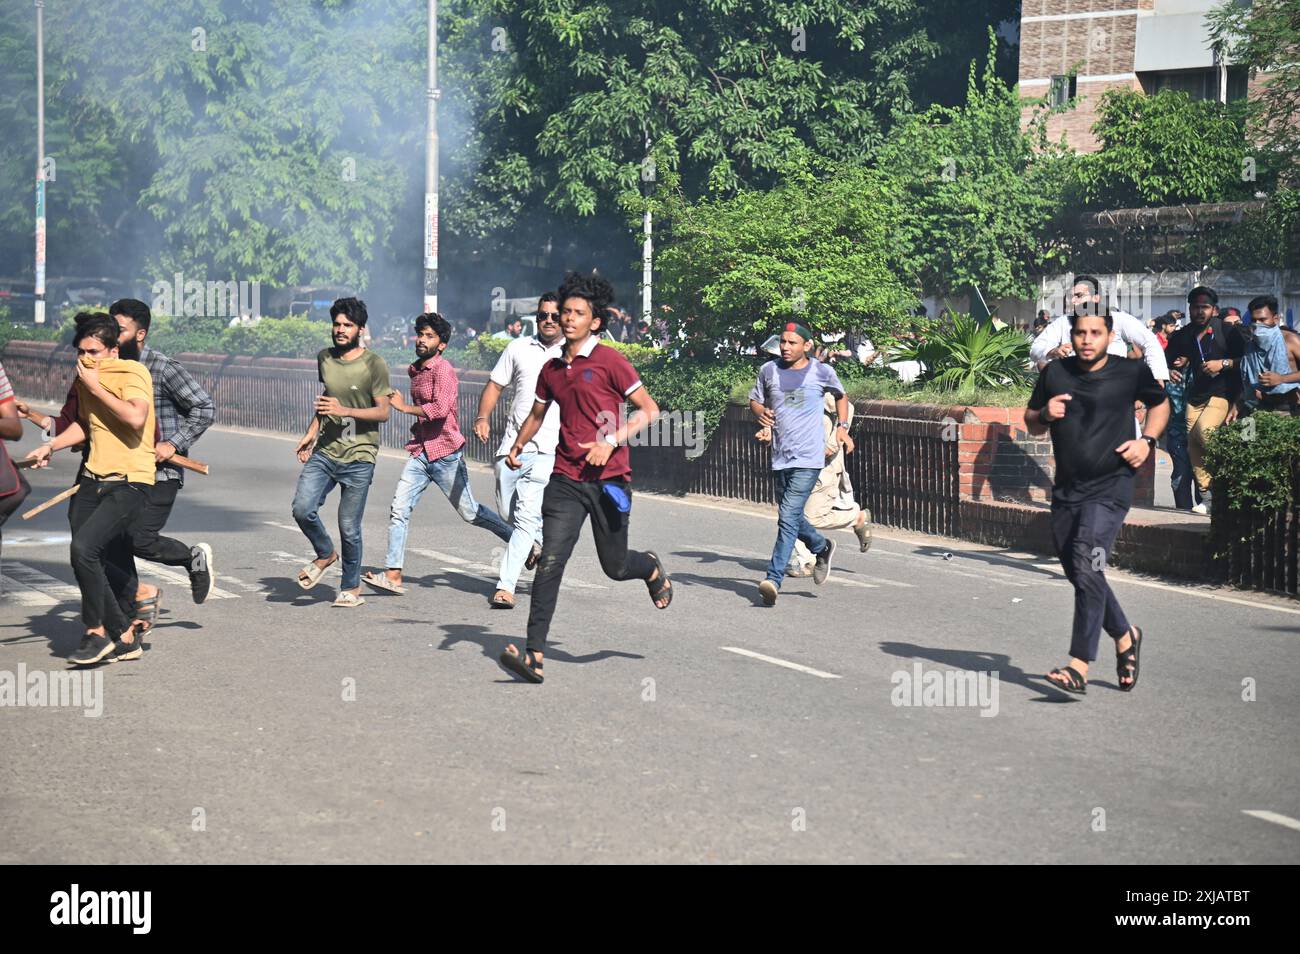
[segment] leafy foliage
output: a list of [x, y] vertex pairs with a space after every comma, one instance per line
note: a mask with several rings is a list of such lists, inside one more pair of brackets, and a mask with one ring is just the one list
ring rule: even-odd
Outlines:
[[[1281, 156], [1293, 158], [1300, 154], [1300, 129], [1294, 120], [1300, 108], [1300, 12], [1299, 0], [1256, 0], [1248, 5], [1232, 0], [1226, 0], [1208, 14], [1212, 42], [1229, 60], [1250, 64], [1267, 74], [1259, 92], [1248, 107], [1250, 129], [1256, 140], [1270, 145]], [[1289, 174], [1293, 180], [1296, 172], [1292, 165]]]
[[1048, 240], [1053, 216], [1057, 213], [1070, 172], [1070, 159], [1046, 141], [1043, 108], [1037, 109], [1023, 131], [1021, 105], [1015, 88], [997, 77], [995, 67], [996, 39], [989, 32], [989, 52], [981, 75], [971, 62], [965, 104], [954, 108], [938, 106], [901, 120], [878, 157], [878, 166], [903, 193], [901, 212], [890, 227], [891, 237], [903, 250], [907, 274], [928, 291], [943, 295], [973, 284], [989, 297], [1030, 295], [1029, 276], [1047, 271], [1064, 260], [1060, 247]]
[[1206, 466], [1214, 480], [1216, 506], [1221, 500], [1231, 510], [1269, 511], [1282, 508], [1291, 500], [1295, 475], [1300, 465], [1300, 418], [1258, 412], [1250, 417], [1212, 431], [1206, 447]]
[[904, 360], [918, 360], [927, 367], [920, 380], [949, 391], [966, 392], [981, 388], [1019, 387], [1028, 383], [1030, 341], [1024, 334], [1010, 327], [999, 330], [994, 329], [991, 322], [976, 323], [969, 315], [956, 314], [949, 325], [936, 325], [929, 330], [921, 343], [903, 351]]
[[[1078, 175], [1085, 201], [1093, 207], [1115, 208], [1242, 200], [1251, 198], [1256, 190], [1275, 176], [1271, 154], [1251, 155], [1246, 144], [1245, 111], [1242, 105], [1193, 100], [1182, 91], [1168, 90], [1149, 96], [1135, 90], [1110, 90], [1102, 96], [1094, 131], [1102, 144], [1101, 150], [1080, 158]], [[1248, 158], [1256, 161], [1255, 179], [1244, 176]]]
[[708, 359], [762, 343], [779, 323], [798, 320], [816, 331], [869, 327], [886, 332], [899, 324], [916, 299], [890, 264], [896, 258], [890, 232], [902, 209], [888, 178], [861, 166], [845, 165], [814, 172], [811, 167], [791, 167], [784, 181], [768, 191], [742, 191], [733, 197], [690, 203], [675, 188], [676, 178], [669, 172], [658, 218], [669, 237], [657, 260], [659, 294], [664, 302], [670, 341], [680, 342], [680, 354]]

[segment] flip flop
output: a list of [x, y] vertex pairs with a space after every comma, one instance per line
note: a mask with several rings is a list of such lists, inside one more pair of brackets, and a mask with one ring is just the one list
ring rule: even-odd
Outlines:
[[498, 658], [499, 665], [509, 673], [533, 684], [541, 684], [544, 680], [544, 676], [541, 670], [532, 663], [530, 652], [526, 650], [524, 654], [507, 650], [502, 652]]
[[403, 595], [405, 592], [404, 584], [395, 584], [383, 574], [378, 574], [368, 570], [362, 577], [362, 581], [375, 588], [399, 595]]
[[533, 570], [536, 566], [540, 559], [543, 551], [541, 545], [534, 543], [525, 562], [525, 570]]
[[367, 601], [362, 597], [347, 591], [340, 591], [332, 604], [333, 607], [342, 608], [350, 608], [357, 607], [364, 604]]
[[332, 563], [322, 567], [312, 561], [303, 567], [298, 576], [297, 581], [299, 586], [305, 590], [309, 590], [318, 584], [325, 571]]
[[490, 606], [495, 609], [512, 609], [516, 606], [513, 596], [504, 591], [498, 590], [490, 600]]

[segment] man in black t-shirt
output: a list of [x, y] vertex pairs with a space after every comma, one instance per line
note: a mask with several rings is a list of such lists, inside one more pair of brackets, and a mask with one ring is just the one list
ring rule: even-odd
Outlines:
[[[1129, 624], [1104, 576], [1106, 561], [1132, 501], [1135, 473], [1152, 451], [1169, 418], [1169, 405], [1163, 390], [1144, 362], [1107, 354], [1113, 322], [1109, 315], [1071, 316], [1073, 356], [1049, 362], [1040, 373], [1024, 417], [1030, 434], [1041, 434], [1050, 427], [1056, 466], [1051, 508], [1051, 527], [1055, 548], [1075, 592], [1070, 664], [1050, 672], [1046, 678], [1064, 691], [1084, 694], [1089, 663], [1096, 659], [1102, 628], [1116, 641], [1120, 689], [1130, 691], [1137, 682], [1142, 632]], [[1135, 438], [1134, 401], [1145, 403], [1148, 409], [1141, 438]]]
[[[1186, 419], [1189, 455], [1198, 492], [1204, 500], [1211, 493], [1211, 478], [1203, 463], [1204, 453], [1209, 434], [1220, 425], [1233, 423], [1237, 416], [1242, 387], [1240, 368], [1245, 349], [1245, 340], [1239, 323], [1224, 322], [1218, 315], [1218, 295], [1212, 288], [1197, 285], [1188, 295], [1190, 322], [1170, 336], [1166, 352], [1167, 362], [1193, 374], [1186, 392]], [[1192, 508], [1197, 513], [1208, 514], [1208, 507], [1203, 501]]]

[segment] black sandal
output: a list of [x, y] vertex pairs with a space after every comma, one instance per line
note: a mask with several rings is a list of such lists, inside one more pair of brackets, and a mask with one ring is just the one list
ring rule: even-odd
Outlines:
[[509, 673], [531, 683], [539, 684], [545, 681], [541, 666], [536, 665], [533, 651], [527, 649], [522, 655], [517, 651], [511, 652], [513, 645], [501, 653], [498, 659], [499, 665]]
[[[673, 596], [671, 582], [658, 556], [652, 552], [647, 552], [647, 556], [654, 560], [658, 576], [645, 581], [651, 598], [657, 609], [666, 609], [671, 604]], [[667, 601], [660, 607], [657, 601], [664, 596], [666, 591]]]
[[[1133, 626], [1132, 629], [1130, 649], [1121, 653], [1117, 653], [1117, 672], [1121, 691], [1129, 692], [1135, 687], [1140, 669], [1140, 648], [1143, 636], [1139, 627]], [[1127, 683], [1123, 681], [1125, 677], [1131, 677], [1131, 681]]]
[[[1087, 682], [1076, 669], [1068, 665], [1053, 670], [1044, 677], [1051, 685], [1063, 691], [1081, 695], [1086, 693]], [[1062, 682], [1051, 678], [1059, 673], [1066, 677], [1066, 681]]]
[[151, 631], [156, 623], [160, 612], [163, 591], [160, 586], [156, 591], [154, 597], [148, 599], [135, 601], [135, 611], [134, 620], [146, 624], [143, 631]]

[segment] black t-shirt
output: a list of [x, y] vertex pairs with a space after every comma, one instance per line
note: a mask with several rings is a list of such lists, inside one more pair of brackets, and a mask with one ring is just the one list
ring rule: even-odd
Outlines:
[[[1189, 362], [1183, 369], [1193, 371], [1192, 382], [1186, 393], [1187, 403], [1197, 405], [1205, 404], [1213, 397], [1220, 397], [1234, 404], [1240, 398], [1242, 389], [1240, 369], [1246, 346], [1239, 325], [1225, 322], [1214, 316], [1203, 331], [1190, 324], [1178, 329], [1169, 339], [1165, 355], [1167, 361], [1172, 362], [1179, 357], [1187, 357]], [[1203, 366], [1207, 360], [1234, 359], [1234, 366], [1212, 376]]]
[[1056, 465], [1053, 499], [1065, 503], [1102, 497], [1125, 501], [1131, 500], [1133, 470], [1114, 449], [1137, 436], [1133, 403], [1140, 400], [1150, 408], [1167, 399], [1145, 362], [1109, 355], [1101, 369], [1082, 371], [1075, 356], [1049, 362], [1042, 370], [1028, 403], [1029, 409], [1041, 411], [1052, 397], [1070, 393], [1063, 418], [1049, 422]]

